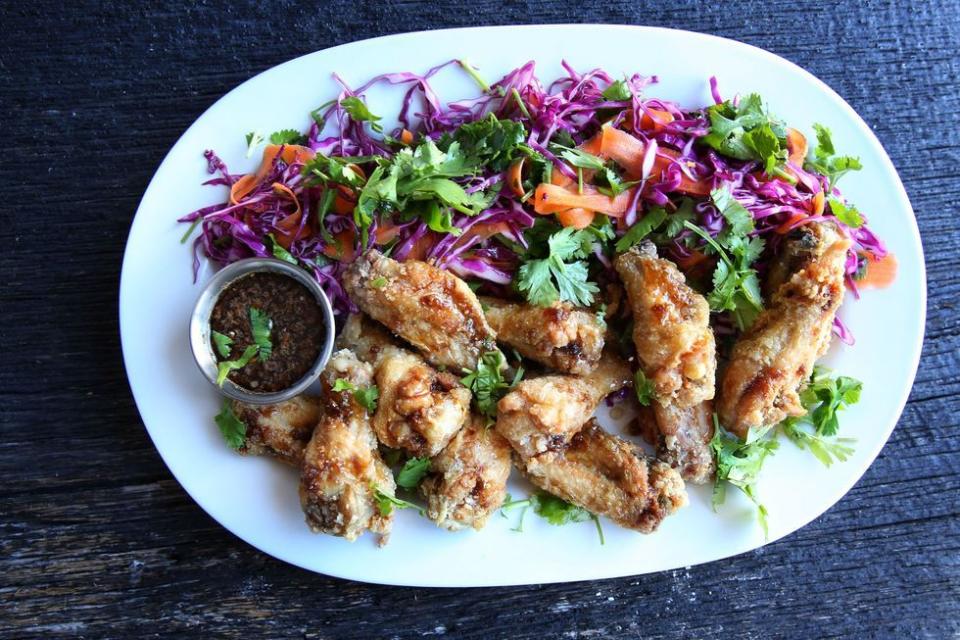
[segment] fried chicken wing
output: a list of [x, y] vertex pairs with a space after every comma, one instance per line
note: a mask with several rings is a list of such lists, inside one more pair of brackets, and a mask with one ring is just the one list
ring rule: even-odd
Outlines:
[[791, 233], [787, 238], [782, 261], [771, 270], [772, 284], [778, 285], [772, 295], [767, 307], [735, 345], [721, 384], [718, 406], [720, 418], [725, 426], [742, 437], [751, 429], [778, 423], [788, 416], [799, 416], [805, 414], [798, 392], [811, 373], [815, 362], [829, 348], [834, 317], [843, 300], [845, 263], [849, 242], [832, 223], [821, 222], [806, 225]]
[[391, 528], [392, 516], [380, 514], [375, 494], [376, 489], [392, 497], [396, 489], [393, 475], [378, 453], [377, 444], [366, 409], [357, 401], [352, 391], [333, 391], [336, 381], [341, 378], [357, 388], [369, 387], [372, 383], [371, 365], [360, 362], [350, 350], [341, 350], [334, 354], [321, 377], [322, 389], [321, 418], [304, 452], [299, 489], [301, 503], [308, 524], [313, 531], [345, 537], [352, 541], [366, 530], [379, 533], [384, 544]]
[[536, 486], [596, 514], [606, 516], [622, 526], [645, 533], [654, 532], [664, 518], [686, 504], [686, 494], [681, 476], [666, 463], [648, 459], [636, 446], [601, 429], [595, 420], [591, 421], [572, 438], [566, 447], [558, 451], [549, 451], [521, 461], [523, 472]]
[[657, 257], [653, 243], [645, 242], [641, 247], [620, 255], [615, 260], [614, 265], [624, 284], [634, 317], [633, 339], [643, 371], [654, 387], [656, 397], [663, 403], [685, 408], [714, 397], [716, 362], [715, 338], [709, 324], [709, 306], [705, 298], [687, 285], [684, 277], [671, 261]]
[[484, 297], [480, 299], [488, 321], [496, 333], [500, 342], [514, 348], [522, 355], [561, 372], [581, 375], [589, 373], [597, 366], [603, 349], [605, 326], [595, 313], [589, 310], [577, 308], [567, 303], [557, 303], [549, 307], [540, 307], [512, 302], [495, 298]]
[[511, 451], [508, 442], [494, 430], [485, 426], [485, 419], [473, 415], [467, 425], [459, 431], [441, 453], [431, 461], [431, 470], [419, 487], [428, 501], [427, 516], [438, 525], [452, 531], [470, 527], [478, 530], [483, 527], [491, 513], [501, 506], [506, 495], [506, 483], [511, 470]]
[[245, 442], [240, 449], [241, 454], [268, 455], [293, 466], [299, 466], [302, 460], [304, 449], [309, 441], [320, 416], [320, 402], [317, 397], [299, 396], [290, 400], [271, 405], [253, 405], [235, 401], [231, 403], [234, 413], [246, 426]]
[[357, 258], [344, 274], [343, 283], [352, 300], [367, 314], [416, 347], [432, 365], [446, 367], [458, 372], [475, 368], [482, 352], [495, 350], [496, 334], [486, 321], [481, 307], [473, 291], [455, 275], [424, 262], [411, 260], [400, 263], [372, 249]]
[[648, 407], [643, 407], [638, 417], [638, 424], [645, 439], [656, 447], [657, 458], [667, 463], [673, 468], [679, 471], [685, 481], [701, 484], [709, 482], [715, 469], [715, 463], [710, 447], [710, 442], [715, 431], [712, 418], [713, 402], [708, 400], [686, 408], [680, 408], [675, 405], [664, 405], [655, 401]]
[[596, 369], [587, 376], [549, 375], [522, 381], [499, 401], [496, 428], [522, 457], [530, 457], [548, 450], [562, 448], [592, 415], [600, 402], [605, 396], [626, 386], [632, 378], [629, 368], [623, 360], [606, 352]]
[[376, 411], [370, 422], [379, 441], [392, 448], [401, 448], [418, 457], [431, 457], [437, 455], [461, 428], [468, 418], [471, 399], [471, 392], [462, 385], [457, 377], [447, 372], [439, 372], [424, 361], [420, 356], [398, 346], [382, 328], [368, 318], [355, 315], [349, 318], [339, 340], [342, 346], [354, 347], [357, 357], [373, 365], [375, 381], [380, 394]]

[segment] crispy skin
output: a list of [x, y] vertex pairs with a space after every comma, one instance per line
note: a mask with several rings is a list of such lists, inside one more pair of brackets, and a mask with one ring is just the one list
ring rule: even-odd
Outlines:
[[656, 447], [657, 458], [667, 463], [673, 468], [679, 471], [684, 480], [698, 484], [709, 482], [715, 469], [715, 462], [709, 445], [714, 433], [712, 417], [714, 403], [708, 400], [693, 406], [681, 409], [673, 405], [663, 405], [655, 401], [648, 407], [643, 408], [638, 417], [638, 426], [645, 439]]
[[715, 339], [709, 324], [709, 306], [706, 300], [687, 285], [683, 276], [672, 262], [657, 257], [653, 244], [644, 243], [641, 249], [634, 249], [617, 257], [614, 264], [625, 286], [634, 317], [634, 343], [645, 375], [652, 383], [659, 401], [686, 408], [714, 397], [716, 362]]
[[593, 419], [573, 437], [568, 446], [559, 451], [548, 451], [521, 462], [524, 473], [536, 486], [596, 514], [606, 516], [622, 526], [645, 533], [653, 532], [664, 518], [686, 504], [686, 494], [681, 476], [666, 463], [649, 459], [634, 445], [604, 431]]
[[494, 429], [486, 428], [484, 418], [473, 416], [470, 421], [431, 462], [431, 471], [419, 486], [428, 502], [427, 516], [440, 526], [452, 531], [468, 527], [478, 530], [483, 527], [491, 513], [500, 507], [506, 495], [506, 484], [511, 468], [510, 446]]
[[380, 544], [386, 543], [393, 517], [380, 514], [374, 493], [374, 487], [391, 496], [396, 492], [393, 475], [378, 453], [376, 440], [365, 408], [358, 403], [350, 391], [335, 392], [331, 389], [337, 379], [345, 379], [358, 388], [368, 387], [372, 382], [371, 366], [361, 362], [347, 349], [334, 354], [322, 376], [322, 416], [304, 453], [299, 487], [301, 504], [308, 524], [313, 531], [344, 537], [352, 541], [366, 530], [381, 534]]
[[541, 307], [485, 297], [480, 299], [487, 319], [501, 342], [515, 349], [522, 355], [563, 373], [585, 375], [597, 367], [604, 344], [604, 325], [592, 311], [575, 307], [567, 303], [557, 303], [549, 307]]
[[371, 422], [377, 437], [382, 443], [392, 448], [401, 448], [418, 457], [431, 457], [437, 455], [464, 424], [468, 417], [471, 398], [471, 392], [462, 385], [457, 377], [447, 372], [439, 372], [428, 364], [418, 355], [397, 346], [385, 331], [370, 319], [355, 315], [349, 318], [340, 339], [342, 345], [354, 347], [359, 358], [368, 362], [373, 366], [376, 384], [380, 393], [376, 412]]
[[782, 281], [773, 294], [767, 307], [735, 345], [721, 384], [718, 408], [723, 425], [744, 438], [750, 429], [778, 423], [788, 416], [799, 416], [805, 413], [797, 392], [811, 374], [815, 361], [829, 349], [833, 320], [844, 296], [844, 266], [849, 243], [833, 224], [820, 222], [806, 225], [789, 236], [784, 251], [786, 267], [778, 266], [772, 271], [775, 282]]
[[496, 428], [522, 457], [529, 457], [549, 450], [563, 448], [581, 427], [593, 414], [600, 401], [607, 395], [626, 386], [631, 381], [631, 372], [624, 361], [606, 352], [595, 370], [587, 376], [551, 375], [525, 380], [499, 401]]
[[239, 451], [244, 454], [259, 455], [268, 455], [293, 466], [299, 466], [302, 460], [304, 450], [318, 422], [320, 415], [320, 402], [318, 398], [306, 396], [299, 396], [290, 400], [272, 405], [254, 405], [233, 401], [232, 406], [234, 412], [246, 426], [245, 442]]
[[459, 371], [474, 369], [482, 352], [494, 350], [496, 335], [487, 322], [476, 296], [464, 282], [454, 275], [427, 263], [412, 260], [401, 263], [384, 256], [374, 249], [360, 256], [343, 275], [344, 286], [353, 301], [367, 314], [416, 347], [431, 364]]

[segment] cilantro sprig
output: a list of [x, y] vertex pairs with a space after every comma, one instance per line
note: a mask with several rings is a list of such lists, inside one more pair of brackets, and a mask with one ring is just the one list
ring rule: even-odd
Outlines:
[[817, 144], [813, 152], [813, 158], [807, 160], [804, 167], [827, 177], [831, 191], [842, 176], [851, 171], [857, 171], [863, 168], [859, 158], [851, 156], [841, 156], [836, 154], [830, 130], [821, 124], [815, 123], [814, 127], [817, 139]]
[[558, 301], [568, 301], [580, 306], [588, 306], [593, 303], [594, 295], [599, 292], [598, 286], [589, 280], [587, 263], [584, 259], [588, 255], [593, 241], [588, 230], [576, 230], [571, 227], [567, 227], [551, 235], [547, 240], [548, 256], [540, 259], [527, 259], [517, 272], [515, 280], [518, 289], [523, 292], [530, 303], [539, 306], [549, 306]]
[[714, 511], [725, 502], [728, 483], [737, 488], [756, 505], [758, 520], [762, 527], [766, 536], [768, 532], [767, 510], [757, 497], [755, 485], [764, 461], [778, 449], [780, 443], [768, 434], [769, 429], [749, 433], [745, 442], [723, 430], [715, 413], [713, 417], [715, 430], [710, 446], [716, 461], [716, 477], [712, 497], [712, 503]]
[[371, 385], [367, 387], [358, 387], [348, 380], [343, 378], [336, 379], [332, 388], [333, 392], [350, 392], [357, 403], [364, 407], [368, 413], [372, 414], [376, 412], [377, 403], [379, 396], [379, 388], [375, 385]]
[[847, 376], [833, 376], [824, 368], [816, 367], [808, 384], [800, 395], [801, 403], [808, 413], [800, 418], [789, 417], [780, 424], [781, 429], [798, 447], [807, 449], [826, 466], [830, 467], [834, 460], [844, 462], [853, 452], [853, 439], [836, 437], [839, 430], [838, 412], [858, 402], [862, 389], [862, 382]]
[[375, 485], [370, 485], [374, 495], [374, 500], [376, 501], [380, 514], [385, 517], [390, 515], [395, 508], [402, 509], [416, 509], [420, 515], [425, 515], [425, 510], [415, 503], [401, 499], [386, 493]]
[[782, 122], [770, 115], [764, 106], [761, 97], [756, 93], [745, 95], [737, 104], [729, 100], [710, 107], [706, 110], [711, 125], [708, 133], [700, 141], [726, 156], [741, 160], [755, 160], [761, 162], [766, 173], [780, 173], [779, 169], [785, 162], [788, 156], [786, 141], [786, 130]]
[[517, 525], [513, 530], [519, 532], [523, 531], [524, 518], [528, 509], [532, 508], [536, 514], [552, 525], [557, 526], [573, 523], [592, 521], [595, 525], [601, 546], [605, 544], [605, 540], [601, 524], [597, 516], [584, 508], [577, 506], [543, 490], [539, 490], [524, 499], [514, 500], [508, 493], [504, 502], [501, 506], [501, 515], [507, 518], [507, 512], [516, 508], [522, 508]]
[[215, 423], [228, 446], [235, 450], [241, 449], [244, 445], [246, 441], [246, 424], [236, 416], [229, 401], [224, 399], [220, 411], [214, 418]]
[[498, 402], [507, 391], [518, 384], [524, 374], [523, 367], [518, 367], [512, 380], [508, 382], [502, 375], [506, 366], [505, 356], [498, 350], [483, 353], [479, 359], [475, 370], [469, 372], [461, 379], [461, 383], [472, 391], [476, 410], [491, 420], [496, 416]]
[[398, 486], [408, 489], [416, 488], [430, 470], [431, 462], [429, 458], [412, 457], [407, 460], [396, 476], [396, 482]]

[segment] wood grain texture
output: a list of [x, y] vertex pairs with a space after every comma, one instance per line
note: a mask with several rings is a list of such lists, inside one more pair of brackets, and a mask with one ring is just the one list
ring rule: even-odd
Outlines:
[[[960, 411], [960, 232], [956, 224], [960, 191], [960, 3], [734, 1], [722, 3], [607, 2], [578, 5], [564, 2], [426, 1], [291, 3], [287, 2], [71, 3], [5, 3], [0, 20], [0, 106], [6, 151], [0, 160], [1, 309], [0, 354], [0, 636], [7, 638], [85, 637], [456, 638], [957, 637], [960, 632]], [[121, 256], [131, 218], [149, 179], [172, 143], [212, 101], [251, 75], [303, 53], [366, 37], [435, 27], [575, 21], [662, 25], [712, 33], [764, 47], [803, 66], [830, 84], [872, 125], [904, 178], [923, 233], [930, 285], [927, 337], [917, 382], [899, 427], [867, 474], [839, 504], [801, 531], [755, 552], [712, 564], [634, 578], [560, 585], [474, 590], [388, 588], [346, 582], [308, 573], [269, 558], [232, 537], [194, 504], [167, 471], [145, 433], [125, 381], [119, 345], [116, 306]]]

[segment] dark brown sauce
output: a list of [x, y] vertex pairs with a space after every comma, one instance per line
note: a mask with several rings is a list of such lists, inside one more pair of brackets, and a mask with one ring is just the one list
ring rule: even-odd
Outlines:
[[327, 328], [321, 308], [311, 292], [302, 284], [288, 276], [272, 273], [261, 272], [244, 276], [228, 285], [219, 297], [213, 309], [210, 320], [211, 329], [227, 336], [233, 340], [229, 356], [223, 357], [217, 352], [215, 344], [210, 344], [219, 361], [239, 359], [247, 347], [254, 344], [249, 309], [256, 308], [273, 322], [270, 334], [272, 352], [268, 358], [256, 357], [245, 366], [229, 373], [228, 378], [237, 385], [254, 392], [276, 392], [290, 387], [306, 374], [320, 355]]

